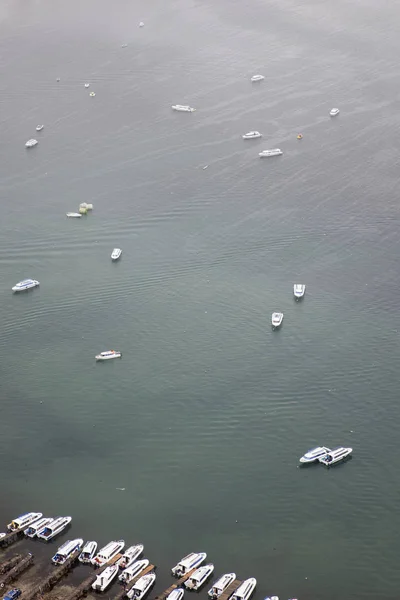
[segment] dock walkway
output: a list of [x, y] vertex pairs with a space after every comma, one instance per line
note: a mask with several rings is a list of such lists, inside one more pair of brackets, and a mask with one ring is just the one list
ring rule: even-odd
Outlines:
[[10, 559], [5, 561], [0, 564], [0, 575], [1, 575], [5, 573], [11, 569], [22, 559], [22, 554], [18, 554], [16, 555]]
[[0, 589], [4, 588], [8, 584], [13, 581], [22, 573], [28, 569], [33, 563], [33, 554], [28, 553], [25, 557], [19, 560], [6, 574], [0, 581]]
[[221, 595], [218, 600], [228, 600], [229, 598], [237, 588], [241, 585], [242, 581], [235, 579], [226, 589]]
[[149, 573], [154, 570], [155, 570], [155, 566], [151, 564], [148, 565], [148, 566], [135, 577], [126, 585], [122, 587], [122, 589], [114, 598], [114, 600], [121, 600], [126, 596], [129, 591], [134, 585], [139, 578]]
[[157, 596], [156, 596], [154, 600], [166, 600], [166, 599], [171, 592], [179, 587], [195, 572], [197, 568], [193, 568], [182, 577], [175, 583], [173, 584], [166, 590]]

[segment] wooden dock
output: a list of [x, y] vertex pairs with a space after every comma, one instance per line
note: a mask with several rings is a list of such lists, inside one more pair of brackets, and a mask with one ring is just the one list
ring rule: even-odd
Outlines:
[[0, 538], [0, 548], [5, 548], [16, 542], [19, 538], [23, 537], [23, 533], [24, 529], [20, 527], [20, 529], [7, 533], [4, 537]]
[[114, 600], [121, 600], [126, 596], [129, 591], [134, 585], [139, 578], [149, 573], [154, 570], [155, 570], [155, 566], [151, 564], [148, 565], [148, 566], [135, 577], [126, 585], [122, 587], [121, 591], [114, 597]]
[[1, 563], [0, 566], [0, 575], [1, 575], [5, 573], [14, 567], [22, 558], [22, 554], [18, 554], [16, 555], [10, 559]]
[[24, 600], [33, 600], [38, 596], [42, 596], [46, 592], [50, 591], [73, 567], [76, 563], [81, 550], [77, 550], [64, 564], [56, 567], [49, 576], [42, 581], [37, 585], [30, 591], [24, 594]]
[[242, 581], [235, 579], [226, 589], [221, 595], [218, 600], [228, 600], [229, 598], [237, 588], [241, 585]]
[[192, 569], [182, 577], [179, 579], [166, 590], [156, 597], [154, 600], [165, 600], [170, 593], [182, 585], [197, 569], [197, 567]]
[[29, 568], [33, 563], [33, 555], [29, 552], [24, 558], [20, 558], [16, 563], [5, 575], [0, 581], [0, 589], [2, 589], [17, 578], [21, 574]]

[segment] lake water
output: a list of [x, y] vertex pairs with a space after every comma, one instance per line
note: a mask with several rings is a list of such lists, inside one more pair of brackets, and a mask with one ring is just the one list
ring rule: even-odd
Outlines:
[[[144, 542], [147, 556], [158, 566], [158, 591], [170, 585], [169, 568], [189, 551], [207, 551], [218, 575], [228, 571], [259, 580], [255, 600], [274, 593], [284, 599], [397, 598], [400, 581], [398, 557], [400, 458], [398, 453], [400, 328], [399, 301], [399, 92], [400, 9], [395, 2], [331, 0], [151, 0], [69, 0], [3, 0], [0, 9], [1, 168], [0, 277], [1, 482], [0, 513], [3, 524], [25, 510], [73, 515], [72, 534], [104, 542], [122, 537], [129, 543]], [[298, 457], [317, 444], [353, 446], [354, 459], [334, 469], [298, 469]], [[27, 276], [39, 279], [40, 289], [14, 296], [10, 287]], [[96, 365], [94, 355], [109, 348], [121, 349], [123, 359]], [[93, 213], [77, 221], [64, 217], [84, 201], [94, 203]], [[259, 161], [260, 149], [281, 147], [283, 157]], [[308, 285], [304, 302], [293, 301], [292, 286], [297, 282]], [[271, 331], [271, 312], [284, 311], [283, 328]], [[264, 134], [261, 140], [243, 141], [240, 135], [255, 128]], [[174, 103], [196, 106], [194, 114], [171, 112]], [[115, 246], [123, 248], [122, 260], [112, 265], [109, 255]], [[23, 147], [29, 137], [37, 137], [40, 145], [29, 151]], [[248, 81], [257, 72], [266, 77], [259, 85]], [[331, 120], [329, 109], [338, 105], [341, 115]]]

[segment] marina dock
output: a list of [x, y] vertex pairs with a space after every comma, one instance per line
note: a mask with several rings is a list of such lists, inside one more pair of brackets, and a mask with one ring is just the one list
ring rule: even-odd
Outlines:
[[129, 591], [134, 585], [139, 578], [151, 572], [156, 568], [154, 565], [150, 564], [128, 583], [114, 598], [114, 600], [121, 600], [126, 596]]
[[30, 592], [24, 594], [24, 600], [32, 600], [39, 596], [41, 597], [44, 593], [50, 591], [71, 569], [77, 561], [80, 551], [76, 551], [62, 566], [56, 567], [50, 575], [42, 581], [37, 584]]
[[175, 589], [181, 586], [196, 570], [196, 568], [195, 568], [189, 571], [182, 577], [173, 584], [166, 590], [161, 594], [157, 596], [156, 596], [154, 600], [165, 600], [170, 593]]
[[[33, 563], [33, 554], [29, 553], [23, 558], [21, 557], [12, 568], [6, 572], [5, 576], [0, 580], [0, 588], [3, 589], [7, 585], [14, 581], [20, 575], [28, 569]], [[7, 562], [12, 563], [12, 560]]]
[[218, 600], [228, 600], [228, 599], [239, 586], [241, 585], [242, 581], [237, 579], [235, 579], [227, 588], [221, 595]]

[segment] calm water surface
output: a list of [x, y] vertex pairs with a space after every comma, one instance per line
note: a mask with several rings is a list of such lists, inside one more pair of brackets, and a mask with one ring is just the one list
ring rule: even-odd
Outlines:
[[[123, 536], [129, 544], [142, 541], [159, 574], [157, 590], [170, 585], [169, 568], [186, 552], [205, 549], [218, 574], [229, 571], [258, 580], [256, 600], [273, 593], [285, 598], [397, 598], [398, 588], [400, 455], [397, 451], [399, 411], [399, 234], [398, 166], [400, 11], [395, 2], [307, 0], [232, 0], [112, 1], [4, 0], [0, 7], [1, 174], [0, 275], [1, 480], [0, 513], [3, 524], [19, 512], [36, 509], [50, 515], [72, 514], [74, 535], [106, 542]], [[320, 443], [354, 447], [354, 459], [334, 470], [296, 468], [299, 455]], [[24, 277], [38, 278], [42, 286], [28, 294], [13, 296], [9, 288]], [[64, 218], [83, 201], [94, 202], [94, 214], [76, 221]], [[121, 349], [124, 359], [95, 365], [94, 354], [109, 348]], [[277, 146], [285, 152], [279, 159], [258, 160], [258, 151]], [[295, 304], [291, 293], [294, 282], [307, 283], [305, 301]], [[270, 315], [277, 309], [286, 314], [281, 331], [270, 331]], [[194, 114], [173, 113], [169, 107], [177, 102], [197, 107]], [[244, 142], [240, 135], [253, 128], [263, 132], [263, 140]], [[111, 265], [110, 254], [115, 245], [123, 249], [122, 261]], [[40, 139], [37, 148], [26, 152], [24, 142], [32, 136]], [[266, 78], [254, 86], [248, 79], [259, 71]], [[333, 105], [342, 110], [335, 120], [327, 116]]]

